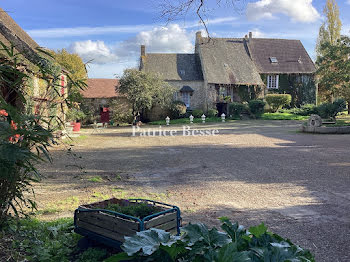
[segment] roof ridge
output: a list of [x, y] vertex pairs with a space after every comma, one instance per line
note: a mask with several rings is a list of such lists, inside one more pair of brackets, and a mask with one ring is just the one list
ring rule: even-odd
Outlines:
[[[278, 38], [268, 38], [258, 37], [254, 37], [250, 40], [262, 39], [263, 40], [279, 40], [296, 41], [301, 41], [298, 39], [294, 39]], [[245, 40], [244, 36], [243, 38], [237, 37], [212, 37], [209, 39], [213, 39], [216, 40], [214, 39], [223, 40], [228, 39], [243, 40], [241, 41]], [[208, 37], [202, 37], [202, 39], [208, 39]]]
[[86, 80], [120, 80], [117, 78], [89, 78]]
[[195, 53], [146, 53], [146, 56], [151, 54], [152, 55], [195, 55]]

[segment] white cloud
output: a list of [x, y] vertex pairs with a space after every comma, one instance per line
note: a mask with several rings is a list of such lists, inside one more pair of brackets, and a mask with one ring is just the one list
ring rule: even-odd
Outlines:
[[103, 64], [115, 61], [117, 60], [117, 56], [111, 52], [111, 48], [107, 47], [103, 41], [94, 41], [88, 40], [86, 41], [76, 42], [72, 43], [68, 49], [71, 53], [76, 53], [81, 56], [84, 62], [92, 61], [91, 62], [91, 63], [98, 64]]
[[138, 34], [132, 38], [122, 42], [116, 47], [115, 52], [120, 56], [139, 55], [140, 45], [142, 44], [146, 45], [146, 52], [151, 52], [174, 53], [172, 52], [181, 53], [188, 53], [193, 52], [194, 47], [191, 41], [189, 34], [177, 24], [172, 24], [166, 27], [156, 27], [152, 30], [148, 31], [143, 31]]
[[[350, 25], [343, 25], [342, 27], [341, 34], [344, 35], [350, 36]], [[350, 0], [349, 0], [349, 4], [350, 2]]]
[[140, 55], [140, 45], [142, 44], [146, 45], [146, 52], [177, 53], [191, 53], [195, 49], [190, 38], [195, 36], [189, 34], [177, 24], [172, 24], [166, 27], [156, 27], [148, 31], [143, 31], [139, 33], [134, 37], [118, 43], [113, 46], [108, 46], [102, 41], [93, 41], [91, 40], [75, 42], [70, 45], [68, 49], [71, 53], [76, 53], [81, 56], [84, 62], [90, 61], [91, 67], [90, 72], [98, 68], [102, 72], [106, 67], [101, 65], [110, 65], [111, 67], [110, 71], [113, 71], [112, 66], [116, 63], [130, 63], [127, 61], [133, 61], [134, 64]]
[[120, 78], [122, 75], [124, 69], [129, 68], [137, 67], [137, 62], [138, 61], [134, 60], [133, 61], [129, 61], [124, 63], [119, 62], [115, 62], [104, 64], [88, 64], [87, 69], [89, 78]]
[[248, 3], [246, 12], [248, 19], [252, 20], [267, 19], [272, 19], [276, 18], [275, 15], [281, 13], [290, 17], [293, 21], [304, 22], [312, 22], [316, 21], [320, 18], [320, 14], [318, 12], [312, 4], [312, 0], [259, 0], [258, 2], [252, 3]]

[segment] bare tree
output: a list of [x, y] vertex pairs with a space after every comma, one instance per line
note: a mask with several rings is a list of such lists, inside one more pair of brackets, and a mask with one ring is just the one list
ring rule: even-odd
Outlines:
[[168, 23], [177, 19], [184, 18], [187, 14], [191, 12], [195, 12], [200, 20], [200, 23], [204, 25], [205, 30], [209, 38], [209, 33], [205, 17], [209, 10], [209, 2], [215, 2], [216, 6], [228, 5], [236, 11], [239, 11], [239, 6], [247, 2], [247, 0], [163, 0], [159, 6], [160, 10], [160, 17], [168, 22]]

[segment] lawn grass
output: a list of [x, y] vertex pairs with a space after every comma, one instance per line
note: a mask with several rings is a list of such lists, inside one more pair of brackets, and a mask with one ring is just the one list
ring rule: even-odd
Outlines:
[[69, 137], [63, 140], [62, 139], [63, 143], [67, 144], [71, 144], [80, 143], [78, 142], [83, 141], [87, 139], [89, 137], [86, 135], [80, 135], [76, 137]]
[[96, 176], [88, 178], [88, 181], [93, 182], [99, 183], [103, 182], [103, 178], [99, 176]]
[[[176, 124], [190, 124], [190, 122], [189, 118], [182, 118], [178, 119], [171, 119], [170, 122], [171, 125]], [[206, 117], [206, 118], [205, 122], [208, 123], [222, 122], [221, 118], [217, 117]], [[164, 120], [160, 120], [156, 121], [153, 121], [148, 123], [148, 124], [153, 125], [166, 125], [166, 121]], [[199, 118], [194, 118], [193, 123], [199, 124], [197, 123], [202, 123], [202, 120]], [[226, 122], [231, 122], [235, 120], [230, 119], [226, 119]]]
[[310, 117], [308, 116], [302, 116], [289, 113], [264, 113], [261, 117], [262, 120], [306, 120]]
[[326, 126], [334, 127], [349, 126], [350, 126], [350, 118], [349, 120], [337, 119], [335, 124], [327, 124]]
[[[308, 116], [302, 116], [294, 114], [288, 113], [280, 113], [276, 112], [278, 113], [265, 113], [261, 116], [260, 120], [306, 120], [310, 117]], [[182, 119], [178, 119], [170, 120], [170, 124], [172, 125], [177, 124], [190, 124], [190, 122], [188, 118], [180, 118]], [[222, 122], [221, 118], [215, 117], [207, 117], [206, 119], [206, 123], [209, 123]], [[154, 125], [164, 125], [166, 124], [165, 120], [161, 120], [157, 121], [150, 122], [147, 124]], [[202, 123], [202, 120], [199, 118], [195, 118], [193, 122], [199, 124], [197, 123]], [[236, 121], [239, 119], [226, 119], [226, 122], [231, 122]]]

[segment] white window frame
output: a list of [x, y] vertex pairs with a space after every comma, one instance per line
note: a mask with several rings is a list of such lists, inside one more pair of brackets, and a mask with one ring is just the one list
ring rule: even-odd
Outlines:
[[191, 100], [191, 96], [190, 92], [182, 92], [182, 100], [186, 105], [187, 108], [190, 108]]
[[279, 87], [279, 75], [268, 75], [267, 78], [267, 88], [270, 89], [278, 89]]

